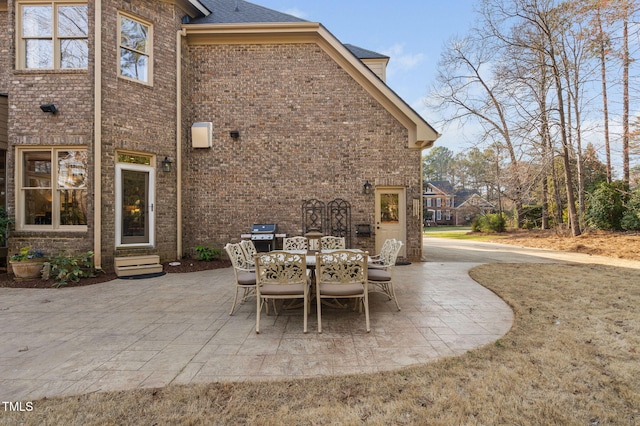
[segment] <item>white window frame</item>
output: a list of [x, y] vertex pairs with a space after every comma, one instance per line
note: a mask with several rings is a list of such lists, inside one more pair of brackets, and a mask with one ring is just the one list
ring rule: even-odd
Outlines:
[[[116, 64], [118, 77], [124, 79], [146, 85], [153, 86], [153, 25], [147, 21], [130, 14], [121, 11], [118, 12], [117, 25], [117, 57]], [[123, 18], [127, 19], [147, 27], [147, 35], [146, 46], [147, 48], [145, 52], [137, 51], [126, 46], [122, 46], [122, 20]], [[121, 73], [121, 49], [124, 48], [147, 57], [147, 71], [146, 80], [138, 79], [126, 76]]]
[[[155, 166], [130, 163], [116, 163], [115, 190], [116, 200], [115, 221], [115, 242], [116, 248], [123, 247], [155, 247]], [[148, 203], [150, 207], [150, 211], [148, 224], [149, 228], [149, 242], [141, 243], [122, 243], [122, 170], [128, 170], [140, 172], [146, 172], [149, 174], [148, 189]], [[155, 161], [152, 157], [150, 163], [154, 165]]]
[[[60, 199], [61, 189], [57, 186], [58, 178], [58, 171], [57, 164], [59, 151], [87, 151], [87, 146], [81, 146], [47, 147], [39, 146], [26, 148], [16, 147], [16, 166], [15, 193], [17, 210], [16, 215], [16, 229], [21, 230], [30, 231], [30, 230], [47, 232], [52, 231], [87, 231], [87, 225], [60, 225]], [[45, 152], [47, 151], [51, 152], [51, 180], [50, 187], [52, 199], [51, 202], [52, 211], [51, 224], [25, 224], [25, 215], [26, 211], [25, 202], [26, 197], [23, 180], [24, 174], [24, 154], [31, 152]], [[88, 197], [88, 187], [83, 188], [76, 188], [85, 190], [85, 197]], [[89, 211], [85, 220], [89, 221]], [[88, 198], [85, 201], [88, 206]], [[87, 174], [89, 167], [87, 164]]]
[[436, 200], [436, 207], [442, 207], [442, 199], [438, 197], [439, 198], [434, 199]]
[[[16, 55], [16, 69], [27, 70], [40, 70], [44, 69], [67, 70], [86, 70], [88, 65], [89, 53], [87, 49], [87, 66], [80, 68], [75, 68], [61, 67], [60, 58], [61, 47], [60, 45], [62, 40], [79, 39], [86, 39], [88, 44], [89, 36], [88, 31], [86, 37], [74, 36], [60, 36], [58, 33], [58, 9], [62, 6], [79, 6], [83, 5], [87, 7], [87, 15], [88, 13], [88, 2], [85, 0], [80, 1], [70, 0], [61, 1], [57, 0], [41, 1], [36, 0], [32, 1], [21, 1], [16, 4]], [[48, 37], [25, 37], [23, 34], [23, 6], [50, 6], [52, 9], [52, 34]], [[46, 39], [52, 41], [52, 68], [41, 68], [27, 67], [26, 40], [35, 40], [37, 39], [42, 40]]]

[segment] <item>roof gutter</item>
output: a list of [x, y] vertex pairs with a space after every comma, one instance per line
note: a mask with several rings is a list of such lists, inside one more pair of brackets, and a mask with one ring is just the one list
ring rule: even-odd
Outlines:
[[94, 159], [93, 188], [94, 186], [94, 216], [93, 220], [94, 236], [94, 267], [98, 270], [102, 270], [102, 221], [101, 217], [102, 211], [102, 128], [102, 81], [101, 77], [102, 59], [101, 51], [102, 41], [101, 33], [102, 29], [102, 0], [95, 0], [94, 35], [95, 39], [94, 60], [94, 141], [93, 145]]

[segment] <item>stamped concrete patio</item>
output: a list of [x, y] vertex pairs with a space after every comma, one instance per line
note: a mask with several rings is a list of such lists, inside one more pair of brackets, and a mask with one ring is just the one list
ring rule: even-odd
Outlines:
[[219, 381], [269, 380], [372, 372], [395, 369], [461, 353], [497, 340], [511, 328], [513, 312], [501, 299], [469, 278], [467, 271], [478, 263], [422, 262], [396, 268], [396, 290], [402, 310], [398, 312], [393, 303], [380, 294], [371, 295], [371, 333], [365, 333], [364, 315], [351, 310], [323, 309], [323, 334], [318, 334], [314, 307], [309, 318], [309, 334], [302, 334], [302, 310], [284, 311], [278, 316], [262, 315], [261, 334], [255, 334], [255, 299], [242, 305], [233, 316], [228, 316], [233, 294], [233, 271], [229, 269], [167, 275], [153, 279], [119, 280], [92, 286], [52, 290], [0, 289], [0, 400], [5, 401], [24, 401], [47, 397], [136, 388]]

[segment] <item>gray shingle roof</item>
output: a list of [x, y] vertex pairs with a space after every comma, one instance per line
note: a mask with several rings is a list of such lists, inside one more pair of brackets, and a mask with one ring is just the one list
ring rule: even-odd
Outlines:
[[344, 46], [356, 56], [360, 59], [389, 59], [389, 56], [383, 55], [379, 53], [349, 44], [344, 44]]
[[222, 24], [245, 23], [275, 23], [298, 22], [308, 22], [304, 20], [291, 15], [272, 10], [243, 0], [200, 0], [212, 13], [208, 16], [191, 20], [189, 24]]

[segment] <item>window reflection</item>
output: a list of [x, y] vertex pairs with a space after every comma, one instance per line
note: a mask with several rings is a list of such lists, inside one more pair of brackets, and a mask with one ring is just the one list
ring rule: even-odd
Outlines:
[[380, 201], [381, 221], [384, 223], [399, 223], [399, 194], [380, 194]]
[[[87, 225], [87, 150], [60, 150], [52, 149], [45, 151], [28, 151], [23, 153], [23, 174], [22, 178], [23, 208], [24, 225], [51, 225], [55, 227], [69, 225]], [[57, 159], [57, 167], [52, 169], [52, 155]], [[52, 182], [57, 182], [54, 188]]]
[[[57, 1], [44, 5], [23, 5], [21, 9], [21, 19], [23, 44], [21, 46], [24, 51], [24, 67], [29, 68], [88, 68], [88, 9], [86, 4], [72, 5], [57, 5]], [[54, 29], [54, 22], [58, 23]]]
[[148, 82], [149, 78], [149, 53], [148, 49], [149, 37], [149, 27], [143, 24], [123, 16], [121, 17], [120, 38], [120, 75], [126, 77], [138, 80], [144, 82]]

